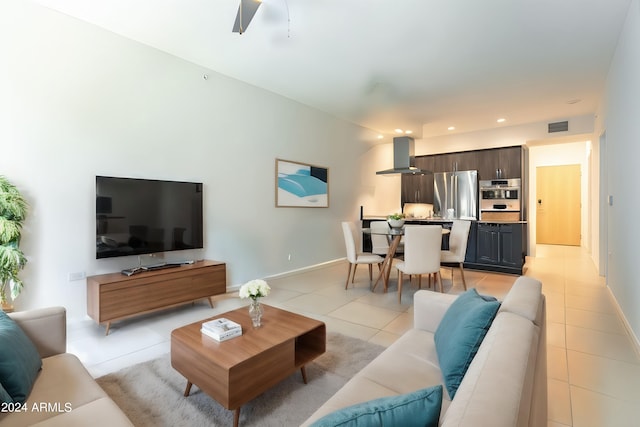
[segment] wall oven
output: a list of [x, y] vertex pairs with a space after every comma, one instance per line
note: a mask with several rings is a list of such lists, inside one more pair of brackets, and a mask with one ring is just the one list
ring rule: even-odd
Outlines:
[[[481, 219], [485, 216], [494, 216], [487, 213], [496, 212], [508, 212], [515, 213], [519, 216], [521, 208], [521, 200], [522, 194], [520, 177], [511, 179], [480, 180], [480, 203]], [[514, 217], [514, 214], [509, 215]]]

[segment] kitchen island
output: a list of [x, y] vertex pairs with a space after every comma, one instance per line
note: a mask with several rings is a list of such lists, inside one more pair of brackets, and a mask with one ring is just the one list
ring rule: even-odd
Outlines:
[[[527, 221], [472, 220], [464, 265], [465, 269], [490, 271], [521, 275], [524, 267], [527, 243]], [[407, 217], [404, 224], [438, 224], [450, 229], [453, 221], [435, 217], [429, 218]], [[362, 228], [369, 228], [371, 221], [387, 220], [385, 216], [373, 216], [362, 217]], [[371, 240], [369, 235], [363, 234], [363, 252], [371, 251]], [[448, 248], [448, 236], [443, 236], [443, 246]]]

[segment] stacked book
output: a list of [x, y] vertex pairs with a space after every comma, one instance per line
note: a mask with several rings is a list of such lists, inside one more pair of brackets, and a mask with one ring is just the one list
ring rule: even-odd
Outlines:
[[222, 341], [242, 335], [242, 330], [241, 325], [226, 318], [219, 318], [210, 321], [204, 322], [201, 327], [201, 333], [202, 333], [218, 341]]

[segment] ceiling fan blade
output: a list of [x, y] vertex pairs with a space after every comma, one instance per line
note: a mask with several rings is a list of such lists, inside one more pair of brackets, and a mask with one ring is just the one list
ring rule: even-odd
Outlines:
[[[259, 7], [261, 3], [261, 0], [241, 0], [239, 6], [232, 32], [237, 32], [241, 34], [246, 30], [249, 24], [253, 18]], [[242, 23], [240, 22], [242, 18]]]

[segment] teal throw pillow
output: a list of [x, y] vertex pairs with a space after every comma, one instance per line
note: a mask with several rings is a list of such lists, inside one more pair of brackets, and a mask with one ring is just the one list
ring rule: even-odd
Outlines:
[[425, 427], [438, 427], [443, 394], [443, 389], [441, 385], [432, 387], [401, 395], [381, 398], [347, 407], [329, 414], [313, 423], [311, 427], [349, 427], [382, 426]]
[[8, 394], [0, 382], [0, 403], [11, 403], [14, 401], [13, 400], [9, 394]]
[[35, 346], [16, 323], [4, 312], [0, 310], [0, 382], [14, 402], [23, 403], [26, 399], [30, 392], [36, 377], [42, 365], [41, 359]]
[[470, 289], [458, 297], [447, 310], [436, 331], [434, 337], [436, 350], [445, 385], [452, 400], [464, 376], [494, 319], [501, 304], [495, 298], [479, 295], [475, 289]]

